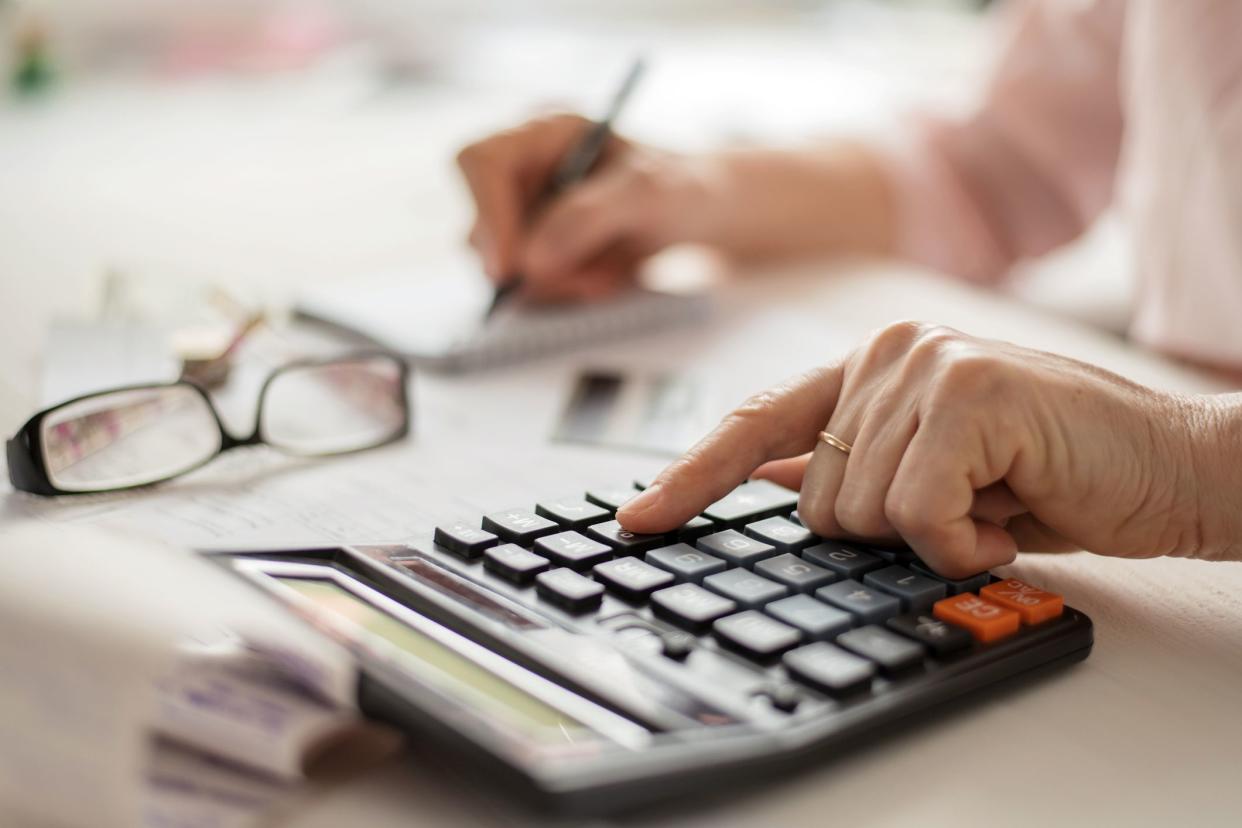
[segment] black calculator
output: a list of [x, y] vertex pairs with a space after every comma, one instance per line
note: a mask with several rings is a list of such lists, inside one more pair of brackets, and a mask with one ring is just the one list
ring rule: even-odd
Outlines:
[[1092, 647], [1092, 621], [1041, 586], [984, 574], [960, 580], [942, 578], [909, 551], [821, 539], [799, 524], [796, 493], [764, 480], [744, 484], [669, 535], [638, 535], [621, 530], [613, 515], [636, 487], [603, 488], [439, 526], [427, 543], [211, 553], [218, 560], [354, 651], [361, 666], [358, 700], [363, 712], [446, 746], [487, 771], [485, 777], [542, 806], [569, 813], [596, 814], [632, 808], [797, 768], [839, 754], [885, 726], [1008, 678], [1083, 659]]

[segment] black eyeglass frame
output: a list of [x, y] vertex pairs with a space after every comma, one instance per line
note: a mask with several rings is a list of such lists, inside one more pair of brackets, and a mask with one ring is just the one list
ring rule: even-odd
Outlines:
[[[193, 382], [185, 380], [163, 383], [142, 383], [88, 393], [62, 402], [33, 415], [6, 444], [6, 455], [10, 482], [15, 489], [37, 495], [53, 496], [101, 494], [158, 485], [201, 468], [228, 451], [246, 446], [271, 445], [276, 450], [289, 455], [326, 457], [370, 450], [401, 440], [409, 434], [412, 416], [408, 385], [410, 366], [399, 355], [384, 351], [366, 351], [328, 358], [299, 359], [280, 366], [265, 379], [259, 391], [254, 429], [248, 436], [240, 437], [229, 432], [207, 391]], [[42, 422], [50, 415], [68, 406], [90, 399], [123, 392], [180, 387], [189, 387], [202, 398], [215, 421], [220, 435], [220, 446], [215, 452], [196, 464], [159, 479], [119, 487], [95, 489], [61, 489], [52, 482], [46, 467], [43, 448]], [[387, 358], [397, 366], [399, 373], [399, 391], [403, 417], [400, 427], [389, 437], [371, 445], [331, 452], [307, 454], [289, 451], [268, 442], [263, 432], [263, 412], [269, 386], [281, 375], [294, 370], [375, 359]]]

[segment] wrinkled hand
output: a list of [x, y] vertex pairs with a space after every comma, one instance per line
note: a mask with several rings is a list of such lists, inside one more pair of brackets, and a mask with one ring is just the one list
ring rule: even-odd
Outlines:
[[613, 136], [589, 177], [547, 202], [543, 195], [561, 161], [591, 124], [574, 114], [537, 119], [464, 147], [456, 159], [475, 200], [476, 218], [469, 240], [482, 256], [485, 271], [494, 282], [505, 282], [517, 274], [524, 276], [523, 292], [540, 299], [587, 299], [608, 295], [631, 281], [641, 261], [674, 242], [689, 241], [708, 201], [706, 177], [694, 161]]
[[[1045, 551], [1080, 549], [1126, 557], [1173, 555], [1221, 557], [1230, 543], [1203, 511], [1217, 508], [1203, 472], [1214, 437], [1212, 400], [1153, 392], [1091, 365], [918, 322], [886, 326], [842, 360], [751, 398], [617, 514], [625, 529], [642, 533], [666, 531], [678, 526], [749, 477], [759, 475], [801, 490], [799, 509], [803, 522], [818, 535], [907, 543], [939, 573], [962, 577], [1012, 561], [1018, 550]], [[849, 455], [817, 439], [823, 429], [852, 445]]]

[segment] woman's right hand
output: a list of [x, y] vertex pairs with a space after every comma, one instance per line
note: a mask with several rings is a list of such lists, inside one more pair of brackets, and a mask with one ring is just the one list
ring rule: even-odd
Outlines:
[[589, 177], [545, 203], [543, 193], [561, 161], [592, 123], [574, 114], [536, 119], [464, 147], [456, 158], [475, 200], [477, 215], [468, 240], [481, 255], [487, 275], [500, 284], [519, 274], [524, 278], [523, 291], [539, 300], [593, 299], [611, 294], [631, 281], [641, 261], [672, 243], [695, 240], [713, 200], [711, 174], [696, 160], [651, 148], [614, 135]]

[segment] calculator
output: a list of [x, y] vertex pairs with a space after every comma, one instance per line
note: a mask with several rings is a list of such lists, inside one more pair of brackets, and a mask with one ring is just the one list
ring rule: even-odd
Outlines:
[[1092, 647], [1092, 621], [1045, 585], [982, 574], [959, 580], [943, 578], [909, 551], [818, 538], [797, 520], [797, 494], [765, 480], [744, 483], [674, 533], [641, 536], [619, 528], [615, 510], [642, 485], [601, 488], [440, 526], [423, 543], [207, 553], [351, 650], [361, 666], [357, 700], [363, 712], [458, 754], [486, 779], [541, 807], [582, 815], [628, 810], [658, 800], [723, 789], [839, 756], [884, 728], [1000, 682], [1085, 658]]

